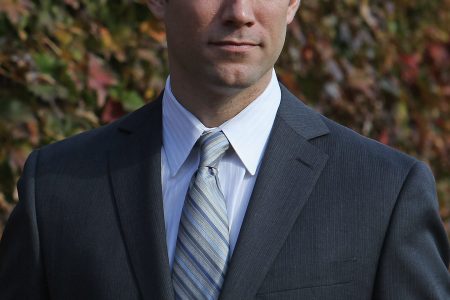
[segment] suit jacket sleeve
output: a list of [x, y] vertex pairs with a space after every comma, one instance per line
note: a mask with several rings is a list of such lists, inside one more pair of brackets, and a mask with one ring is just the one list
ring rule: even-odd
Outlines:
[[417, 162], [411, 169], [399, 194], [396, 205], [393, 211], [381, 254], [377, 274], [374, 290], [374, 299], [450, 299], [450, 276], [448, 271], [449, 257], [449, 250], [448, 239], [439, 216], [439, 207], [436, 195], [434, 179], [429, 169], [422, 162]]
[[26, 162], [24, 172], [18, 184], [19, 194], [19, 202], [12, 213], [4, 232], [0, 245], [0, 299], [4, 300], [15, 299], [48, 299], [41, 252], [35, 205], [35, 173], [39, 152], [35, 151], [30, 156]]

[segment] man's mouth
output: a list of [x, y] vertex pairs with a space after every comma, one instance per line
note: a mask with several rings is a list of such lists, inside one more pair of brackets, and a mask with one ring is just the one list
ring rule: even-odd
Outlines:
[[244, 52], [249, 51], [258, 47], [260, 47], [260, 44], [254, 41], [250, 40], [243, 40], [229, 39], [225, 39], [223, 40], [213, 41], [209, 42], [210, 45], [224, 51], [235, 52]]

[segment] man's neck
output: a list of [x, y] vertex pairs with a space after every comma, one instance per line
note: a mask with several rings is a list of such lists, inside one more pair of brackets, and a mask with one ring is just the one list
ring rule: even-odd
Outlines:
[[189, 111], [201, 121], [204, 126], [212, 128], [218, 127], [238, 114], [257, 98], [265, 89], [268, 85], [271, 79], [272, 73], [270, 72], [257, 83], [245, 88], [224, 87], [220, 88], [215, 87], [211, 88], [200, 83], [191, 84], [187, 81], [178, 80], [171, 76], [171, 86], [172, 92], [177, 100]]

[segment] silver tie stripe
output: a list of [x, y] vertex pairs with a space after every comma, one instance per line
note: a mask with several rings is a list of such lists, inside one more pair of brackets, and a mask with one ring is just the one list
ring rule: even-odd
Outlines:
[[220, 188], [217, 173], [217, 166], [229, 146], [229, 142], [222, 131], [205, 132], [198, 140], [198, 144], [201, 148], [200, 161], [199, 167], [191, 182], [185, 201], [180, 222], [172, 274], [175, 295], [177, 299], [218, 299], [226, 272], [229, 258], [229, 234], [227, 214], [225, 200]]

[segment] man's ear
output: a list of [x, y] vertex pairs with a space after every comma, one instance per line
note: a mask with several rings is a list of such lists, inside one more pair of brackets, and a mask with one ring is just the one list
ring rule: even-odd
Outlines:
[[289, 0], [289, 4], [287, 16], [287, 20], [286, 20], [288, 24], [291, 23], [295, 16], [299, 8], [301, 1], [302, 0]]
[[164, 18], [166, 5], [167, 0], [147, 0], [147, 4], [150, 10], [155, 17], [161, 20]]

